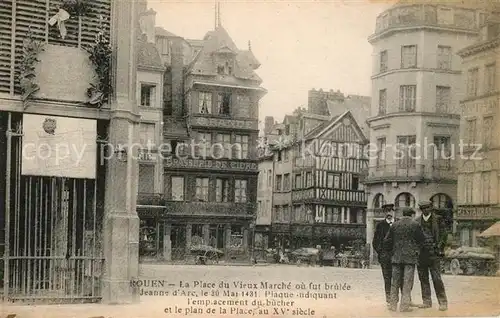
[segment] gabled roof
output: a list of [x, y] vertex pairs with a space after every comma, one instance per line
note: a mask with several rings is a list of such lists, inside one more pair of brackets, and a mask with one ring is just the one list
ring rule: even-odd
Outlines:
[[155, 34], [156, 36], [169, 37], [178, 37], [178, 36], [168, 31], [161, 27], [155, 27]]
[[354, 128], [360, 135], [363, 143], [367, 143], [368, 140], [363, 132], [359, 126], [356, 120], [350, 111], [347, 111], [342, 114], [338, 116], [333, 117], [330, 121], [324, 123], [318, 126], [305, 136], [305, 139], [310, 140], [319, 138], [323, 136], [327, 133], [334, 127], [345, 119], [347, 118], [351, 119], [350, 121]]
[[227, 32], [222, 26], [218, 26], [215, 30], [207, 32], [203, 40], [199, 42], [190, 42], [198, 45], [202, 43], [201, 50], [190, 65], [188, 71], [189, 72], [195, 75], [202, 75], [213, 76], [217, 74], [217, 69], [213, 62], [214, 54], [233, 54], [235, 58], [235, 67], [233, 71], [234, 77], [239, 79], [255, 81], [259, 83], [262, 82], [261, 78], [254, 72], [257, 61], [253, 55], [240, 50], [237, 47]]
[[329, 126], [331, 125], [331, 123], [336, 121], [336, 119], [340, 116], [333, 116], [335, 117], [331, 117], [331, 119], [320, 124], [316, 127], [314, 128], [304, 136], [304, 139], [308, 140], [317, 138], [319, 133], [321, 132]]
[[371, 98], [366, 96], [350, 95], [342, 101], [327, 100], [328, 110], [331, 116], [337, 116], [342, 114], [347, 111], [350, 111], [353, 116], [363, 132], [367, 137], [369, 133], [369, 129], [368, 125], [366, 121], [370, 116]]

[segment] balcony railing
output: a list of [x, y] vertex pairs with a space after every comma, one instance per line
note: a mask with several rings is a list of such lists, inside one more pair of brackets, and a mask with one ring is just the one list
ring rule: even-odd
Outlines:
[[165, 201], [166, 211], [167, 215], [173, 215], [208, 216], [206, 215], [215, 216], [253, 216], [256, 212], [256, 203], [236, 203], [230, 202], [226, 203], [210, 202], [203, 202]]
[[454, 166], [454, 161], [446, 159], [437, 159], [439, 160], [434, 160], [431, 166], [426, 167], [425, 177], [434, 180], [457, 180], [457, 169], [455, 165]]
[[366, 203], [367, 197], [364, 191], [351, 190], [339, 189], [315, 188], [309, 189], [297, 189], [293, 190], [292, 195], [292, 201], [320, 200], [336, 201], [358, 203]]
[[392, 28], [418, 26], [438, 26], [450, 28], [455, 28], [469, 30], [473, 31], [477, 30], [478, 26], [475, 15], [475, 11], [471, 9], [457, 8], [451, 8], [451, 14], [446, 19], [438, 19], [438, 8], [436, 5], [428, 4], [422, 4], [418, 5], [413, 5], [401, 6], [390, 9], [381, 14], [377, 19], [376, 24], [376, 29], [375, 34], [377, 34]]
[[160, 193], [138, 193], [137, 200], [137, 205], [158, 206], [164, 206], [165, 204], [164, 194]]
[[424, 179], [425, 166], [420, 164], [408, 165], [391, 164], [389, 165], [385, 165], [375, 166], [369, 167], [368, 171], [368, 175], [365, 181], [367, 183], [374, 182], [382, 180], [389, 181], [398, 181], [409, 180], [416, 181]]

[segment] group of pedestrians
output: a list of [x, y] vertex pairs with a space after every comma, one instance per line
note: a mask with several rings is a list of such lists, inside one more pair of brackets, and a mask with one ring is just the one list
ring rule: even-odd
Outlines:
[[[448, 303], [444, 285], [441, 276], [441, 259], [444, 255], [444, 250], [448, 233], [445, 224], [439, 215], [434, 212], [432, 202], [419, 202], [419, 208], [422, 213], [419, 217], [415, 217], [416, 213], [413, 208], [407, 207], [402, 209], [403, 217], [395, 222], [392, 213], [394, 205], [384, 205], [387, 212], [385, 220], [377, 225], [373, 241], [373, 248], [377, 252], [383, 275], [386, 299], [389, 310], [396, 311], [399, 301], [399, 311], [404, 312], [412, 311], [411, 307], [426, 308], [432, 308], [431, 290], [429, 276], [431, 277], [439, 305], [439, 310], [444, 311], [448, 309]], [[414, 283], [415, 267], [420, 281], [423, 304], [417, 305], [412, 302], [411, 293]], [[401, 300], [398, 299], [401, 290]]]

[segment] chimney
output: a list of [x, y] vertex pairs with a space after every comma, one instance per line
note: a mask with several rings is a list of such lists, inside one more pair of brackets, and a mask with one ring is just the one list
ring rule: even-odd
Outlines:
[[150, 43], [156, 43], [155, 39], [156, 13], [153, 9], [149, 9], [149, 10], [142, 12], [141, 12], [139, 21], [140, 23], [141, 32], [147, 36], [147, 41]]
[[172, 115], [179, 117], [185, 115], [184, 106], [184, 91], [183, 89], [184, 85], [183, 70], [184, 66], [183, 49], [183, 39], [180, 37], [171, 37], [171, 70], [172, 104]]
[[267, 135], [271, 133], [275, 122], [273, 117], [271, 116], [267, 116], [265, 117], [264, 128], [264, 134]]

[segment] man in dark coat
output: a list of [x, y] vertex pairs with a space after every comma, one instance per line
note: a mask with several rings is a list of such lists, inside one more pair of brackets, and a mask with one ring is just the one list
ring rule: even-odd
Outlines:
[[[392, 273], [391, 254], [383, 248], [383, 243], [384, 239], [388, 232], [393, 222], [393, 216], [391, 213], [387, 213], [384, 221], [378, 223], [375, 230], [374, 237], [372, 243], [373, 248], [377, 254], [379, 263], [381, 267], [384, 281], [386, 300], [388, 305], [390, 301], [390, 290]], [[385, 211], [389, 212], [392, 208], [386, 205], [383, 207]]]
[[444, 255], [444, 250], [448, 235], [445, 224], [441, 217], [435, 213], [431, 202], [426, 201], [418, 204], [423, 214], [416, 219], [419, 224], [421, 224], [425, 237], [425, 243], [420, 258], [418, 266], [418, 274], [421, 286], [423, 304], [422, 308], [428, 308], [432, 307], [431, 289], [429, 279], [429, 272], [431, 277], [436, 295], [439, 305], [439, 310], [444, 311], [448, 309], [448, 303], [444, 285], [441, 276], [441, 259]]
[[384, 248], [391, 252], [392, 272], [390, 303], [389, 308], [392, 312], [396, 310], [399, 298], [399, 290], [402, 284], [402, 292], [400, 304], [400, 311], [403, 312], [411, 311], [411, 291], [413, 286], [415, 273], [415, 268], [419, 260], [420, 252], [423, 246], [425, 238], [423, 231], [419, 223], [411, 217], [414, 209], [407, 207], [403, 209], [403, 217], [392, 225], [384, 240]]

